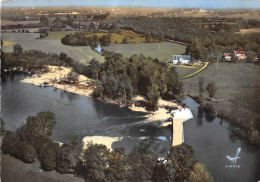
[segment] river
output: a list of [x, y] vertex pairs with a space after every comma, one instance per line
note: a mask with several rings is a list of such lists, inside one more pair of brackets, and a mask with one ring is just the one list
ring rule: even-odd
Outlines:
[[[134, 112], [126, 108], [121, 108], [116, 105], [104, 103], [94, 99], [70, 93], [50, 87], [41, 88], [28, 84], [19, 82], [29, 75], [21, 74], [12, 74], [2, 75], [1, 93], [2, 95], [1, 115], [6, 124], [4, 125], [7, 130], [14, 131], [25, 123], [27, 116], [33, 116], [42, 111], [50, 111], [56, 114], [57, 123], [51, 137], [54, 141], [64, 142], [71, 131], [78, 131], [81, 136], [101, 136], [122, 137], [122, 140], [113, 143], [112, 148], [124, 147], [128, 154], [138, 143], [142, 142], [150, 144], [158, 156], [165, 156], [170, 148], [172, 136], [172, 131], [171, 127], [161, 128], [157, 122], [148, 123], [144, 122], [144, 113]], [[189, 106], [195, 118], [189, 120], [184, 123], [185, 142], [193, 147], [197, 159], [206, 166], [217, 182], [228, 181], [247, 182], [260, 180], [259, 175], [259, 149], [252, 145], [246, 140], [238, 134], [237, 129], [231, 126], [226, 122], [216, 117], [209, 115], [202, 110], [196, 102], [189, 98], [183, 101]], [[235, 157], [238, 148], [241, 148], [236, 164], [228, 160], [226, 156]]]

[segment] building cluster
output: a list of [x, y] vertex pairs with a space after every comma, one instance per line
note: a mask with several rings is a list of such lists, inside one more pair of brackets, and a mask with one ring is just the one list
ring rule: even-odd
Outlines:
[[242, 60], [246, 60], [247, 56], [246, 57], [245, 51], [234, 51], [232, 52], [224, 53], [224, 57], [226, 61], [230, 61], [234, 59]]

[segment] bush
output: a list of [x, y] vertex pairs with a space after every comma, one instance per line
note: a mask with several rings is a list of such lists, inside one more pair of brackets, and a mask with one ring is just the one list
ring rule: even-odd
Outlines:
[[208, 92], [210, 98], [213, 98], [217, 90], [217, 89], [214, 82], [212, 82], [208, 84], [206, 89]]
[[15, 133], [8, 132], [3, 138], [2, 150], [4, 154], [10, 154], [10, 155], [15, 157], [19, 156], [17, 155], [18, 151], [18, 147], [17, 147], [19, 144], [19, 139], [15, 134]]
[[191, 171], [190, 180], [188, 181], [193, 182], [212, 182], [214, 181], [212, 177], [205, 167], [203, 167], [205, 166], [199, 163], [197, 163], [194, 165], [194, 169]]

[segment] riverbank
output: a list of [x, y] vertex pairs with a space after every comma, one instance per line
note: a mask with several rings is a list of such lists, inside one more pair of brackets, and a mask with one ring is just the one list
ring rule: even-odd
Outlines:
[[[71, 75], [74, 73], [71, 68], [60, 66], [47, 66], [48, 71], [41, 74], [34, 75], [23, 80], [21, 82], [32, 84], [36, 86], [50, 86], [73, 93], [89, 97], [92, 97], [92, 94], [95, 88], [95, 80], [89, 78], [83, 75], [78, 75], [77, 80], [75, 81], [71, 81]], [[146, 103], [145, 98], [140, 96], [135, 96], [132, 100], [132, 104], [128, 108], [133, 111], [146, 113], [146, 122], [165, 121], [171, 117], [170, 113], [170, 109], [165, 108], [174, 108], [179, 109], [182, 107], [174, 101], [168, 101], [160, 99], [158, 102], [158, 110], [153, 112], [146, 110], [144, 106], [137, 104], [140, 103]], [[125, 106], [112, 100], [106, 99], [98, 99], [104, 102], [118, 105], [121, 107]]]

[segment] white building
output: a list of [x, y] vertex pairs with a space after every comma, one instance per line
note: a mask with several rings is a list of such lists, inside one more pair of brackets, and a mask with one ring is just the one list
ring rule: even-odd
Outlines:
[[188, 55], [173, 55], [172, 60], [173, 58], [173, 64], [189, 64], [191, 60], [191, 57]]

